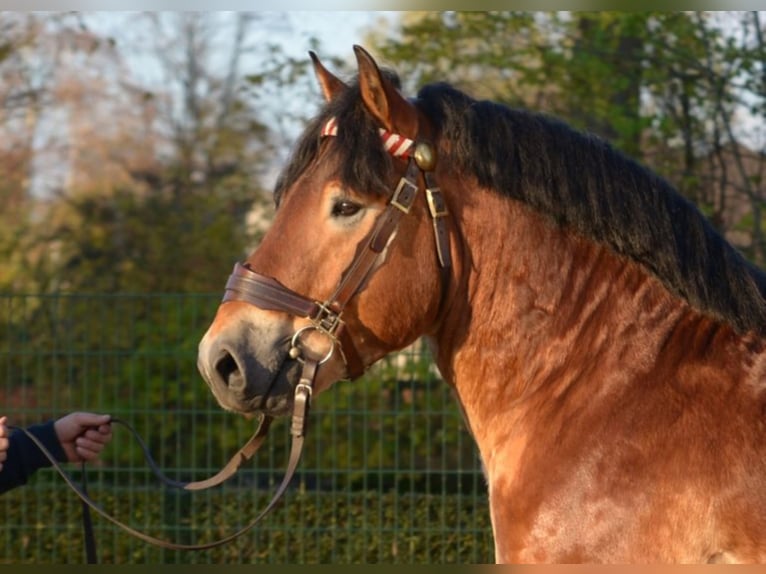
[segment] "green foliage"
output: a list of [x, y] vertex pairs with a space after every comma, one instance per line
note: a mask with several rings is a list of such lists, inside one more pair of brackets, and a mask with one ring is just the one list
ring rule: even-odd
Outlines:
[[645, 125], [639, 112], [639, 93], [641, 86], [643, 43], [648, 35], [647, 23], [652, 17], [650, 13], [584, 12], [574, 14], [515, 12], [440, 12], [415, 16], [402, 24], [401, 40], [388, 41], [379, 49], [385, 58], [397, 64], [415, 85], [433, 81], [448, 81], [466, 89], [476, 97], [487, 97], [514, 105], [522, 105], [565, 117], [573, 124], [600, 134], [635, 156], [639, 151], [638, 139]]
[[540, 38], [533, 12], [420, 12], [403, 17], [399, 39], [386, 38], [385, 42], [379, 41], [378, 51], [384, 60], [391, 63], [401, 75], [406, 90], [413, 91], [426, 82], [447, 81], [471, 91], [476, 97], [486, 97], [508, 102], [517, 102], [521, 99], [519, 82], [524, 80], [521, 73], [535, 50], [535, 44]]
[[[282, 503], [257, 527], [233, 542], [218, 548], [196, 552], [164, 550], [134, 539], [98, 516], [94, 517], [100, 564], [238, 563], [325, 564], [379, 563], [487, 563], [493, 561], [493, 546], [486, 498], [450, 495], [400, 494], [393, 492], [342, 492], [290, 491]], [[230, 489], [213, 493], [174, 493], [138, 489], [117, 491], [107, 488], [90, 489], [103, 508], [134, 527], [159, 537], [189, 544], [211, 541], [229, 534], [250, 521], [271, 499], [268, 491]], [[40, 564], [84, 562], [78, 498], [59, 490], [40, 486], [41, 497], [5, 505], [5, 519], [0, 530], [1, 564], [35, 563]]]
[[121, 189], [110, 195], [89, 194], [70, 200], [63, 222], [50, 230], [51, 234], [42, 238], [43, 242], [57, 245], [58, 249], [48, 256], [49, 270], [57, 270], [55, 276], [50, 278], [49, 288], [73, 292], [189, 292], [212, 291], [220, 289], [234, 261], [241, 257], [250, 239], [245, 223], [245, 213], [253, 204], [253, 199], [193, 186], [176, 193], [158, 190], [142, 195], [131, 189]]

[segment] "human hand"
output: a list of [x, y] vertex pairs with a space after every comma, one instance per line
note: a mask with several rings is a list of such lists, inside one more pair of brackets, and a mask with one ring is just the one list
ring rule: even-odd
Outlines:
[[7, 451], [9, 447], [8, 430], [6, 426], [7, 416], [2, 416], [4, 417], [0, 417], [0, 471], [2, 471], [3, 463], [7, 457]]
[[110, 420], [110, 415], [84, 412], [74, 412], [58, 419], [54, 423], [54, 429], [67, 457], [70, 462], [76, 462], [89, 461], [95, 459], [110, 440], [112, 436]]

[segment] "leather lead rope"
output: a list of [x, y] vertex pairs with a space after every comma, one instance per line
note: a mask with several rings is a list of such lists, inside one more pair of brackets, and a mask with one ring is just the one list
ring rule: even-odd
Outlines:
[[[154, 537], [137, 530], [122, 522], [105, 511], [88, 495], [86, 485], [80, 487], [73, 481], [61, 465], [40, 440], [26, 429], [12, 426], [7, 427], [24, 434], [39, 448], [72, 491], [80, 498], [83, 504], [83, 523], [85, 535], [86, 556], [89, 563], [95, 563], [95, 539], [92, 526], [87, 524], [90, 520], [90, 509], [136, 538], [163, 548], [177, 550], [204, 550], [219, 546], [234, 540], [254, 527], [273, 509], [286, 491], [300, 460], [304, 443], [313, 385], [318, 362], [306, 358], [300, 381], [295, 390], [291, 429], [292, 442], [286, 470], [281, 482], [267, 506], [249, 523], [232, 534], [211, 542], [196, 544], [182, 544]], [[193, 482], [181, 482], [170, 479], [163, 474], [151, 456], [144, 442], [138, 434], [128, 423], [116, 418], [111, 421], [125, 427], [137, 440], [151, 469], [160, 481], [169, 486], [189, 490], [199, 490], [220, 484], [236, 472], [243, 462], [251, 458], [263, 442], [271, 422], [271, 417], [266, 416], [262, 420], [258, 428], [245, 446], [238, 451], [221, 471], [209, 479]]]
[[[83, 501], [81, 501], [83, 532], [86, 560], [88, 564], [98, 564], [95, 537], [90, 510], [90, 506]], [[87, 496], [87, 478], [85, 464], [83, 460], [80, 465], [82, 487], [83, 491]]]

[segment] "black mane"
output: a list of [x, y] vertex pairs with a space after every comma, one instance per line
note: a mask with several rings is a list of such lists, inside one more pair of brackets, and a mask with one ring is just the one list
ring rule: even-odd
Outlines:
[[[491, 102], [475, 100], [448, 85], [440, 83], [425, 86], [419, 91], [416, 103], [431, 121], [442, 139], [450, 142], [448, 158], [442, 150], [441, 159], [475, 177], [479, 184], [527, 204], [562, 225], [575, 227], [582, 235], [607, 244], [617, 252], [642, 264], [663, 282], [668, 289], [698, 309], [732, 325], [739, 332], [750, 330], [766, 333], [766, 274], [751, 264], [717, 232], [700, 211], [662, 178], [635, 162], [599, 138], [580, 133], [555, 119]], [[321, 128], [330, 116], [339, 119], [336, 154], [345, 149], [340, 176], [345, 186], [378, 194], [389, 194], [392, 160], [380, 144], [376, 123], [364, 109], [356, 83], [342, 97], [330, 103], [305, 131], [276, 187], [277, 200], [317, 155]]]
[[417, 96], [427, 116], [438, 125], [443, 137], [450, 142], [452, 153], [451, 161], [476, 177], [480, 184], [528, 204], [561, 224], [572, 226], [582, 234], [609, 245], [616, 251], [644, 265], [672, 291], [700, 310], [727, 322], [740, 332], [749, 330], [766, 331], [766, 275], [750, 263], [719, 234], [694, 204], [683, 197], [665, 180], [619, 152], [601, 139], [577, 132], [561, 122], [541, 115], [512, 109], [492, 102], [475, 101], [447, 85], [435, 84], [423, 88]]

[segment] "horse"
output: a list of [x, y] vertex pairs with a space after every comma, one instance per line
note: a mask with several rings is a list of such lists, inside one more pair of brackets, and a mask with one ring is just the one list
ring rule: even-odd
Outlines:
[[364, 48], [354, 45], [358, 73], [341, 80], [310, 53], [324, 104], [300, 137], [275, 184], [276, 214], [260, 245], [231, 273], [222, 301], [199, 345], [198, 368], [222, 408], [246, 415], [282, 416], [339, 381], [353, 381], [378, 360], [423, 338], [445, 383], [451, 386], [479, 452], [487, 484], [496, 563], [689, 563], [766, 561], [766, 275], [750, 263], [668, 181], [600, 139], [541, 113], [478, 100], [442, 81], [424, 86], [412, 97], [403, 96], [397, 72], [381, 67]]

